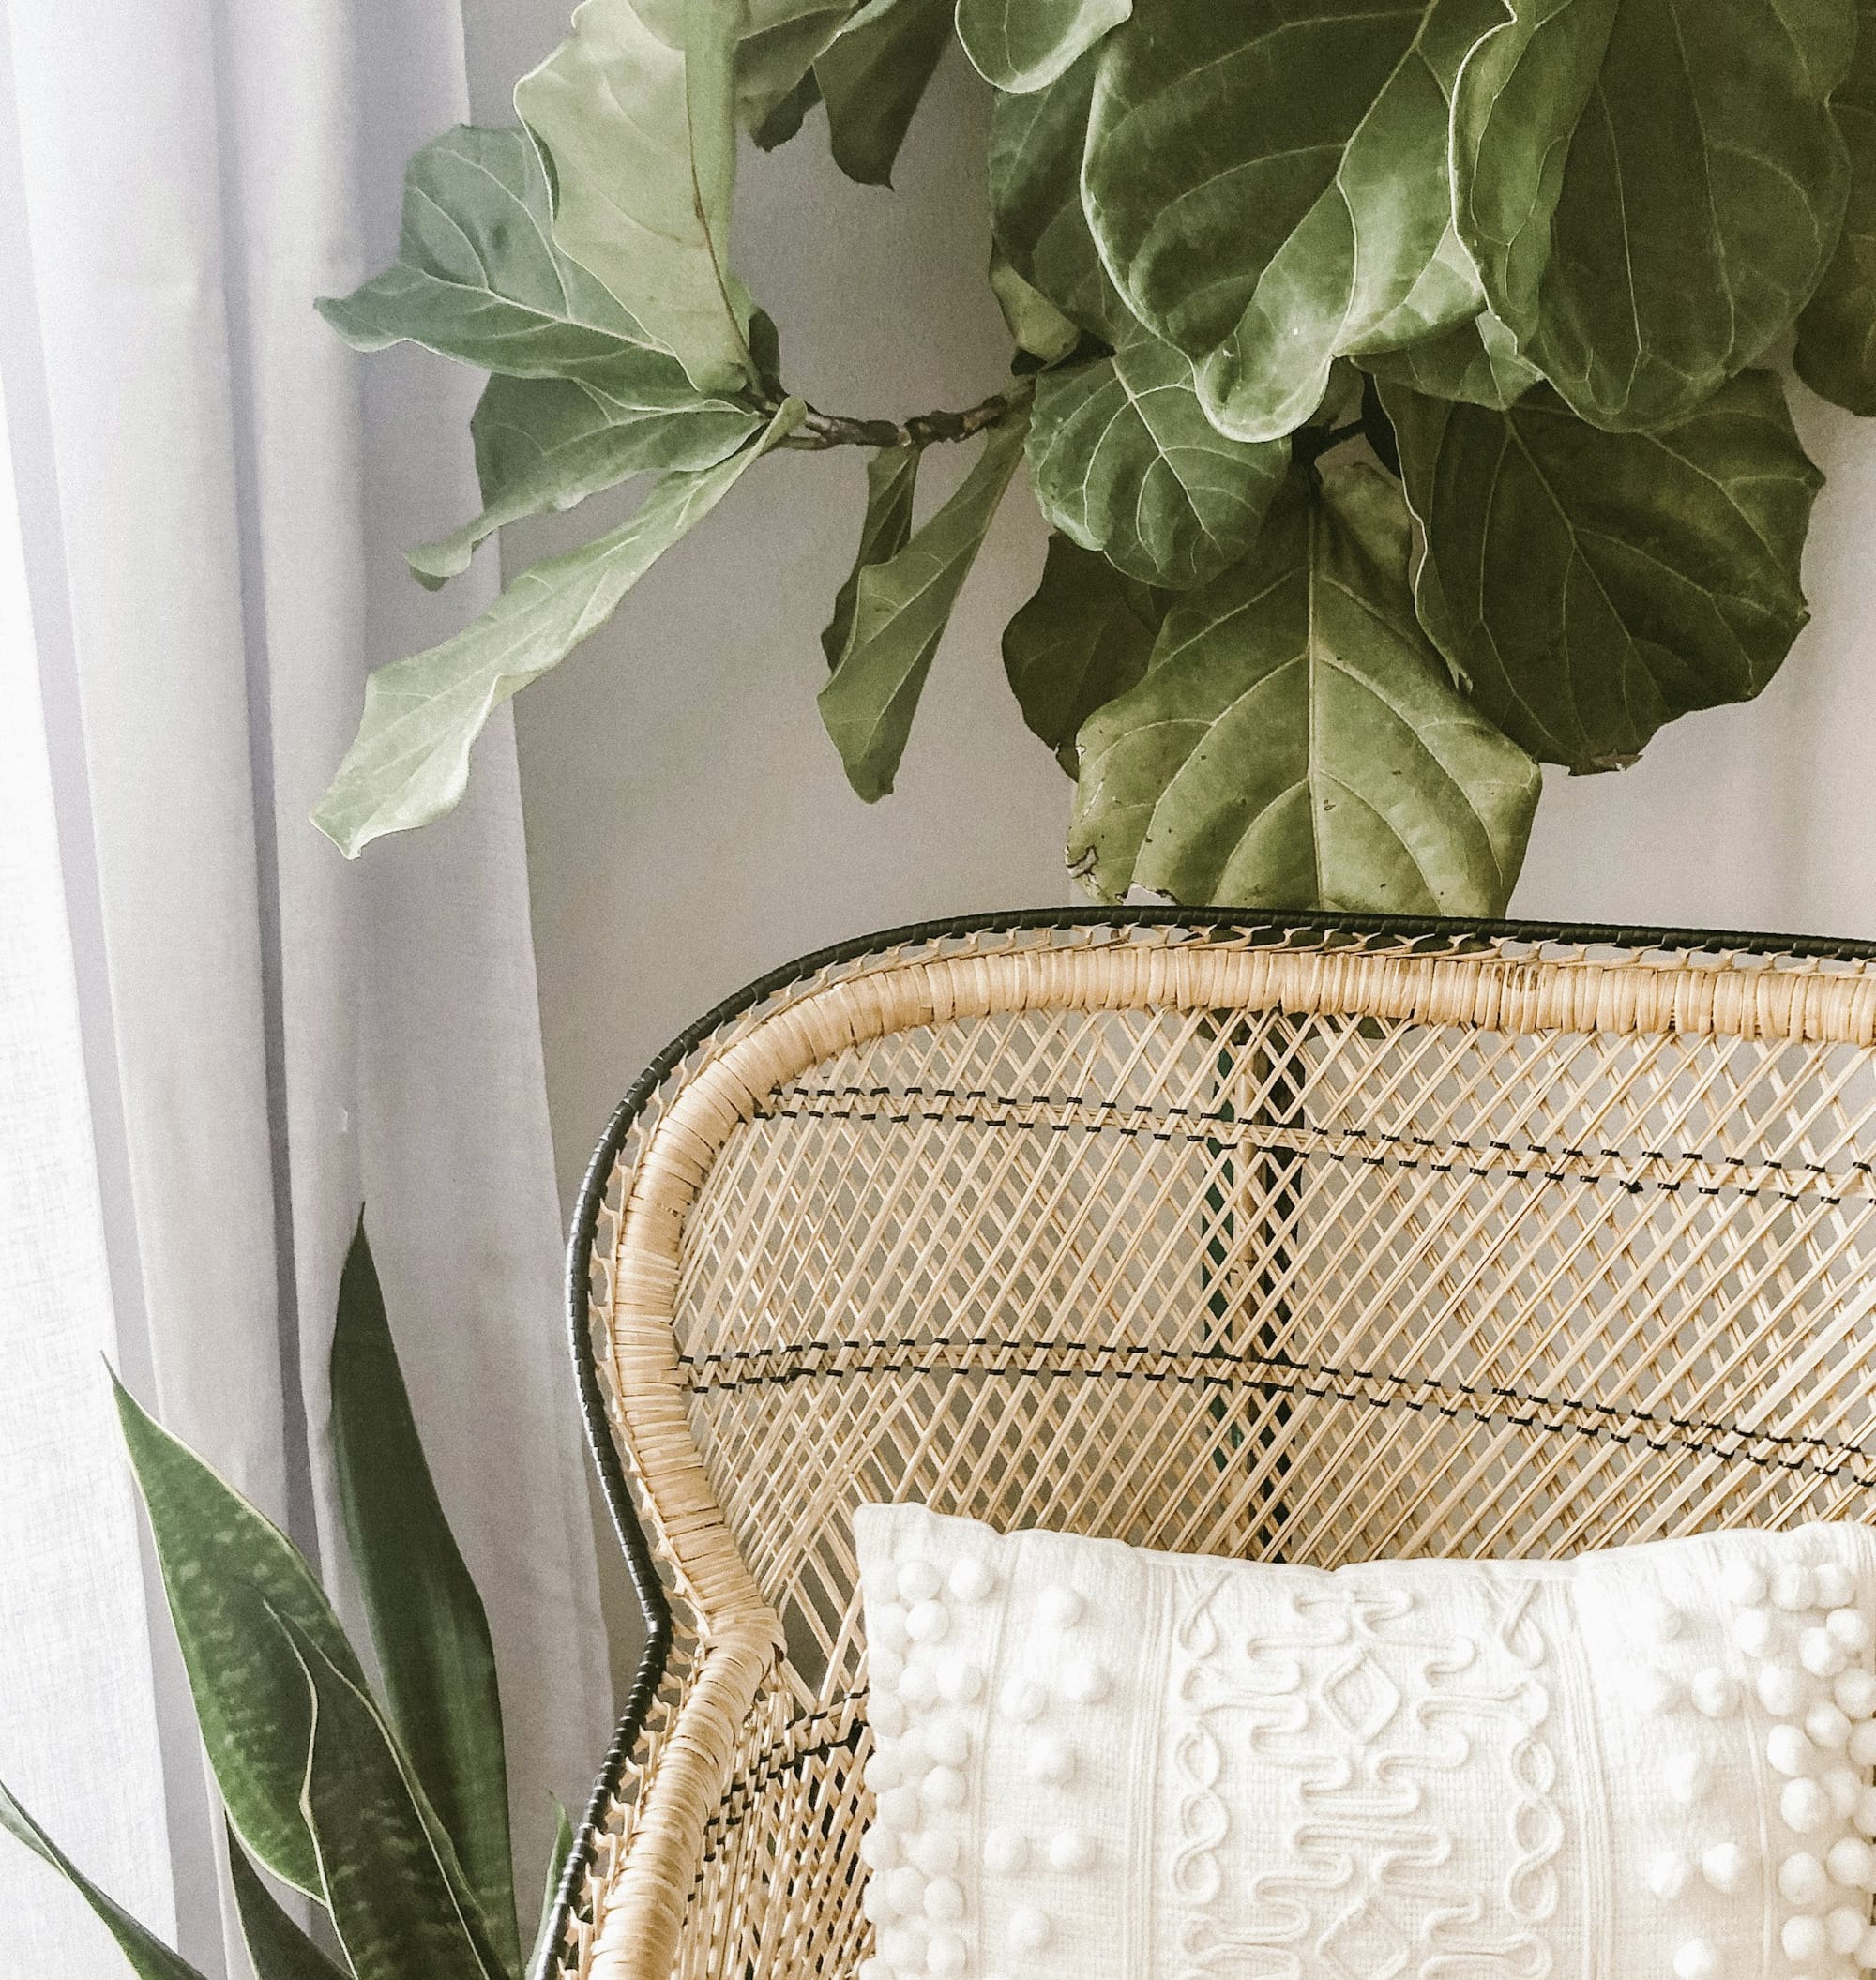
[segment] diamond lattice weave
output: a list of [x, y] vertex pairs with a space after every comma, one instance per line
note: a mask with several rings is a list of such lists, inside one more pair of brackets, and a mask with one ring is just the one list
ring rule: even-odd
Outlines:
[[1207, 1980], [1207, 1976], [1364, 1980], [1445, 1973], [1750, 1980], [1844, 1980], [1874, 1966], [1876, 1678], [1869, 1669], [1876, 1533], [1850, 1523], [1773, 1534], [1724, 1534], [1592, 1553], [1570, 1563], [1415, 1561], [1321, 1569], [1175, 1556], [1042, 1531], [999, 1536], [981, 1524], [902, 1505], [861, 1507], [855, 1524], [870, 1652], [875, 1822], [861, 1847], [879, 1957], [861, 1980], [1026, 1974], [1033, 1980]]
[[582, 1866], [560, 1958], [576, 1980], [848, 1980], [876, 1949], [856, 1846], [874, 1802], [853, 1509], [865, 1501], [915, 1501], [1006, 1531], [1038, 1525], [1167, 1550], [1330, 1567], [1375, 1559], [1556, 1559], [1620, 1543], [1875, 1515], [1876, 975], [1864, 961], [1525, 942], [1496, 936], [1115, 925], [946, 933], [810, 968], [698, 1035], [645, 1094], [607, 1152], [590, 1258], [590, 1364], [597, 1399], [671, 1596], [673, 1651], [648, 1711], [635, 1718]]

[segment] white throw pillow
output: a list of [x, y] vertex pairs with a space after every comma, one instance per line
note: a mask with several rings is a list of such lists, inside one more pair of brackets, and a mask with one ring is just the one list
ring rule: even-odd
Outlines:
[[1876, 1964], [1870, 1893], [1876, 1885], [1876, 1677], [1870, 1673], [1876, 1532], [1850, 1523], [1723, 1534], [1614, 1549], [1566, 1562], [1408, 1561], [1324, 1570], [1156, 1553], [1047, 1531], [1009, 1534], [910, 1504], [861, 1506], [855, 1519], [870, 1656], [877, 1819], [862, 1843], [878, 1954], [864, 1980], [1842, 1980]]

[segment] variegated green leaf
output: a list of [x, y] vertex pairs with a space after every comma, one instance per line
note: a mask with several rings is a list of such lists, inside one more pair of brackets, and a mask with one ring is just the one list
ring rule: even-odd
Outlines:
[[557, 1820], [545, 1879], [538, 1923], [526, 1971], [531, 1980], [544, 1980], [560, 1886], [576, 1841], [573, 1828], [566, 1807], [556, 1799], [554, 1804]]
[[316, 1852], [325, 1901], [355, 1980], [511, 1980], [489, 1942], [483, 1921], [463, 1895], [463, 1880], [446, 1836], [404, 1763], [369, 1693], [330, 1661], [315, 1640], [285, 1616], [275, 1617], [282, 1647], [296, 1660], [308, 1696], [302, 1715], [311, 1728], [302, 1789], [302, 1811]]
[[[0, 1826], [63, 1876], [105, 1927], [139, 1980], [204, 1980], [199, 1971], [158, 1939], [81, 1871], [4, 1786], [0, 1783]], [[274, 1976], [263, 1973], [260, 1980], [274, 1980]]]
[[269, 1607], [291, 1618], [355, 1683], [364, 1681], [355, 1654], [320, 1586], [291, 1542], [198, 1457], [161, 1427], [118, 1383], [115, 1396], [126, 1443], [148, 1513], [163, 1582], [190, 1685], [198, 1724], [230, 1820], [254, 1857], [281, 1880], [317, 1897], [321, 1893], [318, 1867], [299, 1806], [309, 1731], [305, 1688], [295, 1659], [267, 1620]]
[[246, 1856], [231, 1828], [226, 1835], [230, 1876], [244, 1941], [257, 1980], [351, 1980], [349, 1976], [326, 1956], [276, 1901]]
[[351, 1557], [368, 1618], [389, 1715], [411, 1768], [448, 1836], [504, 1968], [518, 1970], [522, 1951], [516, 1912], [503, 1720], [493, 1648], [484, 1608], [443, 1512], [415, 1424], [362, 1218], [343, 1266], [329, 1360], [333, 1460]]

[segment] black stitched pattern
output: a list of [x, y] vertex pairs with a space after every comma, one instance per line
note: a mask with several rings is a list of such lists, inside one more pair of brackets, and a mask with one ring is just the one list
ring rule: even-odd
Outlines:
[[[1686, 1177], [1648, 1178], [1543, 1166], [1566, 1160], [1688, 1166], [1747, 1176], [1781, 1173], [1836, 1183], [1845, 1176], [1876, 1177], [1876, 1163], [1854, 1158], [1837, 1171], [1813, 1162], [1752, 1163], [1734, 1156], [1647, 1149], [1640, 1152], [1491, 1141], [1476, 1143], [1369, 1127], [1322, 1129], [1302, 1123], [1269, 1123], [1191, 1107], [1121, 1102], [1078, 1095], [999, 1095], [984, 1090], [909, 1087], [794, 1089], [802, 1097], [758, 1105], [750, 1119], [761, 1121], [867, 1121], [887, 1126], [956, 1125], [1052, 1133], [1102, 1133], [1155, 1141], [1208, 1144], [1227, 1141], [1252, 1153], [1286, 1153], [1344, 1165], [1611, 1186], [1632, 1195], [1650, 1189], [1668, 1194], [1730, 1195], [1837, 1207], [1846, 1200], [1839, 1191], [1769, 1187], [1760, 1182], [1702, 1183]], [[1297, 1148], [1284, 1137], [1333, 1133], [1383, 1145], [1375, 1154], [1325, 1147]], [[1075, 1111], [1091, 1117], [1072, 1120], [1028, 1118], [1026, 1109]], [[957, 1101], [984, 1111], [959, 1111]], [[895, 1102], [892, 1111], [869, 1103]], [[939, 1103], [922, 1107], [904, 1104], [918, 1100]], [[1493, 1164], [1487, 1155], [1511, 1157]], [[1198, 1125], [1157, 1126], [1163, 1121]]]
[[[1400, 1407], [1445, 1416], [1547, 1431], [1747, 1461], [1766, 1470], [1813, 1473], [1823, 1479], [1847, 1474], [1859, 1486], [1876, 1485], [1876, 1456], [1856, 1444], [1515, 1389], [1507, 1386], [1475, 1387], [1271, 1355], [1244, 1355], [1228, 1351], [976, 1337], [957, 1341], [821, 1340], [707, 1356], [679, 1356], [679, 1366], [705, 1379], [689, 1382], [692, 1395], [706, 1396], [852, 1375], [972, 1373], [1041, 1380], [1120, 1379], [1206, 1388], [1249, 1388], [1270, 1396], [1341, 1401], [1379, 1409]], [[1082, 1356], [1071, 1367], [1023, 1365], [1024, 1356]], [[857, 1356], [851, 1365], [821, 1365], [828, 1356]], [[734, 1367], [736, 1371], [719, 1379], [716, 1370]]]
[[863, 1715], [856, 1714], [845, 1735], [834, 1732], [842, 1708], [858, 1702], [859, 1694], [848, 1694], [806, 1718], [788, 1721], [778, 1737], [754, 1755], [746, 1770], [734, 1775], [706, 1825], [704, 1846], [696, 1881], [701, 1882], [715, 1845], [740, 1823], [750, 1808], [777, 1784], [800, 1775], [809, 1761], [825, 1760], [841, 1751], [856, 1755], [868, 1726]]

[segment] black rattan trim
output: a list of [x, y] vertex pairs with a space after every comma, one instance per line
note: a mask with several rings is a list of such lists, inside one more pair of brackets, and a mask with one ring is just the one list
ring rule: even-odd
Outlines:
[[576, 1895], [592, 1863], [601, 1824], [663, 1678], [673, 1640], [673, 1614], [611, 1437], [592, 1350], [589, 1307], [591, 1255], [612, 1168], [637, 1119], [658, 1088], [704, 1038], [780, 990], [840, 963], [903, 946], [968, 936], [1064, 928], [1187, 928], [1196, 936], [1213, 930], [1269, 933], [1279, 940], [1291, 930], [1425, 940], [1466, 938], [1876, 962], [1876, 944], [1791, 934], [1589, 924], [1350, 915], [1303, 911], [1253, 913], [1178, 907], [1018, 910], [921, 922], [854, 939], [808, 954], [752, 981], [688, 1026], [646, 1067], [617, 1108], [590, 1163], [578, 1197], [569, 1245], [567, 1284], [572, 1351], [582, 1418], [607, 1504], [644, 1617], [647, 1638], [637, 1677], [567, 1861], [536, 1980], [545, 1980], [558, 1956]]

